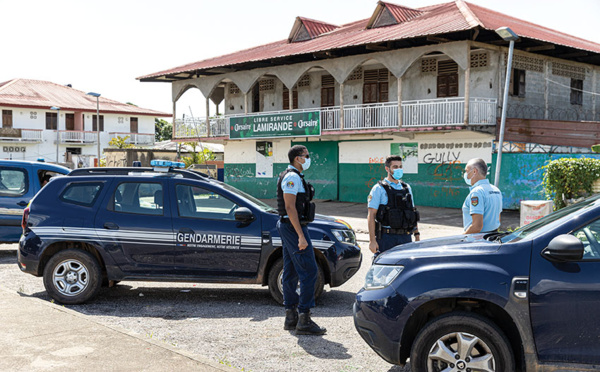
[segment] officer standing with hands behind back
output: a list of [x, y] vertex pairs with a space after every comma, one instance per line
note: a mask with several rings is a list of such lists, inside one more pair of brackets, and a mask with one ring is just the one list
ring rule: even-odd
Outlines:
[[415, 241], [420, 241], [420, 236], [417, 223], [419, 219], [419, 214], [415, 207], [410, 186], [401, 180], [403, 176], [402, 156], [387, 156], [385, 163], [385, 169], [388, 175], [383, 181], [379, 181], [372, 189], [368, 197], [368, 211], [369, 249], [376, 255], [398, 245], [407, 243], [412, 241], [411, 234], [415, 236]]
[[[280, 219], [276, 224], [283, 243], [283, 295], [286, 314], [284, 325], [285, 330], [295, 329], [297, 335], [323, 335], [327, 329], [318, 326], [310, 317], [310, 309], [315, 306], [315, 285], [318, 273], [318, 269], [313, 247], [310, 238], [307, 225], [314, 220], [315, 206], [311, 201], [314, 195], [314, 188], [305, 180], [302, 172], [309, 169], [311, 161], [309, 153], [306, 147], [301, 145], [295, 145], [288, 151], [288, 157], [290, 164], [286, 170], [280, 174], [277, 184], [277, 202]], [[300, 280], [300, 295], [295, 291]]]

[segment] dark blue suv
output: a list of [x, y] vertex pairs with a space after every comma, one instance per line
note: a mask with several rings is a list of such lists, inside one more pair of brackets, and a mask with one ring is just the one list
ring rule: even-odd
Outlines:
[[[18, 265], [23, 272], [43, 277], [46, 290], [51, 297], [65, 305], [85, 302], [96, 295], [102, 284], [126, 280], [237, 283], [268, 285], [272, 296], [281, 304], [282, 242], [276, 228], [277, 212], [270, 206], [226, 184], [203, 176], [199, 173], [173, 168], [169, 162], [159, 162], [156, 168], [93, 168], [77, 170], [48, 184], [32, 201], [23, 218], [24, 229], [18, 253]], [[361, 254], [352, 229], [345, 222], [319, 215], [309, 229], [319, 267], [316, 295], [320, 295], [325, 284], [335, 287], [344, 283], [360, 268]]]
[[501, 372], [522, 371], [598, 371], [600, 361], [600, 196], [596, 196], [554, 213], [511, 233], [478, 234], [435, 239], [404, 245], [379, 255], [368, 272], [365, 287], [357, 294], [354, 310], [355, 326], [362, 337], [380, 356], [390, 363], [404, 365], [409, 357], [412, 371], [496, 371]]

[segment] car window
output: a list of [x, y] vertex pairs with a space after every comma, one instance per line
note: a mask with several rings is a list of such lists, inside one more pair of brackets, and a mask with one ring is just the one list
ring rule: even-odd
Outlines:
[[10, 168], [0, 167], [0, 196], [15, 196], [13, 197], [24, 195], [28, 190], [28, 180], [27, 173], [24, 169], [16, 168]]
[[142, 182], [125, 182], [118, 185], [113, 195], [111, 202], [112, 208], [115, 212], [154, 215], [163, 215], [164, 200], [164, 196], [162, 184], [158, 183]]
[[208, 219], [229, 220], [235, 220], [234, 213], [238, 205], [220, 194], [201, 188], [193, 186], [180, 184], [176, 186], [176, 191], [178, 204], [179, 216]]
[[38, 171], [38, 177], [40, 186], [43, 187], [50, 181], [50, 179], [58, 175], [62, 175], [63, 174], [54, 171], [42, 169]]
[[584, 246], [584, 251], [583, 260], [600, 260], [600, 220], [596, 220], [590, 224], [572, 233], [574, 236], [581, 240]]
[[99, 194], [102, 187], [102, 183], [96, 182], [82, 182], [80, 183], [70, 183], [67, 187], [62, 193], [60, 197], [60, 200], [70, 203], [75, 204], [86, 206], [92, 206], [97, 198]]

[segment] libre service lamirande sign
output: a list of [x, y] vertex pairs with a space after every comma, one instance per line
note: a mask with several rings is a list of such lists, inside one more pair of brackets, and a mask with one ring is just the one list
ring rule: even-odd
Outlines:
[[313, 136], [321, 136], [320, 116], [319, 111], [314, 112], [279, 113], [275, 114], [244, 117], [233, 117], [229, 119], [230, 135], [230, 139], [259, 138], [290, 137]]

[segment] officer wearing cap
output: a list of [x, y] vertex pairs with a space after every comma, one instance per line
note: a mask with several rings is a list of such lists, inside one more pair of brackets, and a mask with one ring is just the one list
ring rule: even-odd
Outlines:
[[412, 191], [409, 185], [401, 180], [403, 176], [402, 157], [398, 156], [387, 156], [385, 163], [385, 169], [388, 175], [383, 181], [379, 181], [372, 189], [368, 197], [368, 211], [369, 249], [376, 255], [398, 245], [407, 243], [412, 241], [411, 234], [415, 236], [415, 241], [420, 241], [420, 236], [417, 223], [419, 219], [419, 215], [414, 206]]
[[[314, 188], [305, 180], [302, 172], [309, 169], [311, 161], [309, 153], [306, 147], [301, 145], [295, 145], [288, 151], [288, 157], [290, 164], [286, 170], [280, 174], [277, 184], [277, 201], [280, 218], [276, 225], [283, 243], [283, 295], [286, 314], [284, 325], [285, 330], [296, 329], [296, 334], [313, 335], [323, 335], [327, 330], [317, 325], [310, 317], [310, 309], [315, 306], [315, 285], [318, 273], [317, 263], [307, 227], [308, 223], [314, 221], [315, 206], [311, 201], [314, 195]], [[300, 295], [296, 292], [300, 280]]]
[[465, 182], [470, 186], [470, 192], [465, 201], [462, 208], [464, 229], [466, 234], [496, 231], [500, 226], [500, 215], [502, 211], [502, 194], [498, 188], [490, 183], [486, 178], [488, 168], [484, 160], [479, 158], [469, 160], [465, 169], [464, 178]]

